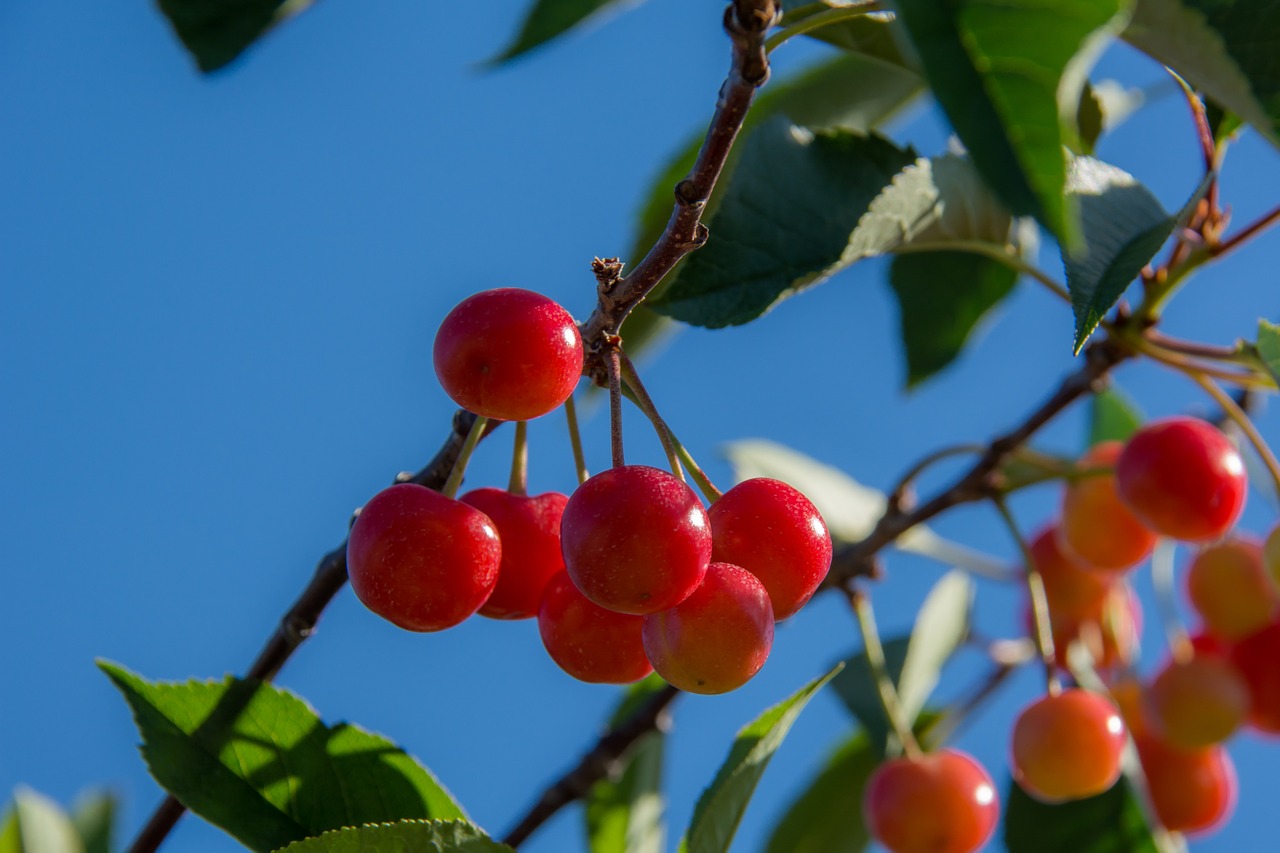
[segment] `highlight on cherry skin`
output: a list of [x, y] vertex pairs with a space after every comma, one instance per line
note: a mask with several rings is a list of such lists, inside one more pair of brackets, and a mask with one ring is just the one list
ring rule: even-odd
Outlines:
[[433, 350], [434, 369], [444, 391], [462, 408], [484, 417], [513, 421], [535, 419], [560, 407], [574, 391], [583, 370], [584, 356], [580, 333], [571, 315], [555, 301], [534, 292], [517, 288], [501, 288], [479, 292], [463, 300], [443, 319], [435, 338]]
[[390, 486], [373, 497], [358, 514], [348, 537], [347, 568], [352, 589], [366, 607], [394, 624], [411, 631], [439, 631], [459, 624], [483, 606], [497, 583], [502, 550], [498, 532], [490, 518], [479, 510], [419, 485], [407, 483]]
[[1014, 779], [1029, 794], [1042, 802], [1053, 803], [1079, 799], [1101, 793], [1111, 787], [1119, 777], [1121, 759], [1126, 740], [1126, 729], [1118, 709], [1108, 699], [1080, 688], [1071, 688], [1057, 694], [1046, 695], [1024, 709], [1015, 721], [1012, 737], [1011, 762]]
[[969, 853], [982, 849], [993, 833], [999, 818], [998, 794], [990, 775], [975, 759], [960, 750], [945, 748], [919, 757], [902, 757], [883, 762], [871, 775], [864, 792], [863, 808], [866, 825], [875, 839], [893, 853]]
[[482, 511], [492, 520], [502, 542], [502, 556], [495, 589], [479, 611], [480, 615], [497, 619], [521, 619], [534, 617], [538, 614], [544, 590], [551, 578], [565, 569], [560, 544], [560, 522], [568, 498], [563, 494], [552, 492], [534, 496], [517, 495], [502, 489], [485, 487], [463, 494], [458, 500]]
[[653, 672], [641, 639], [643, 617], [614, 612], [594, 604], [579, 591], [565, 572], [559, 572], [547, 585], [538, 615], [538, 627], [544, 646], [554, 662], [569, 675], [584, 682], [622, 684], [638, 681]]

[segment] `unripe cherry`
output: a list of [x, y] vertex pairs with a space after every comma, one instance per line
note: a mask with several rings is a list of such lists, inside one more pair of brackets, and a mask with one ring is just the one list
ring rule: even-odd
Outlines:
[[753, 478], [734, 486], [712, 505], [709, 512], [713, 543], [712, 559], [742, 567], [761, 580], [769, 594], [776, 620], [783, 620], [798, 611], [814, 594], [829, 570], [832, 556], [832, 542], [826, 526], [816, 507], [800, 492], [786, 483], [768, 478]]
[[[1157, 536], [1134, 515], [1119, 497], [1114, 474], [1084, 476], [1067, 484], [1064, 493], [1059, 533], [1063, 550], [1083, 563], [1098, 569], [1124, 571], [1135, 566], [1147, 557], [1155, 546]], [[1109, 441], [1094, 446], [1078, 461], [1081, 468], [1114, 466], [1124, 448], [1121, 442]]]
[[983, 767], [969, 755], [954, 749], [943, 749], [917, 758], [906, 757], [889, 760], [879, 765], [868, 780], [864, 794], [863, 809], [866, 825], [875, 839], [893, 853], [971, 853], [982, 848], [993, 833], [999, 817], [999, 804], [993, 780]]
[[1234, 810], [1237, 796], [1237, 777], [1229, 755], [1223, 747], [1216, 746], [1190, 751], [1174, 748], [1153, 737], [1134, 738], [1152, 803], [1159, 822], [1170, 831], [1194, 834], [1204, 834], [1220, 826]]
[[1259, 730], [1272, 734], [1280, 734], [1280, 621], [1270, 625], [1236, 643], [1231, 649], [1231, 660], [1244, 678], [1250, 693], [1249, 723]]
[[1093, 571], [1086, 565], [1066, 555], [1061, 549], [1056, 528], [1051, 526], [1041, 530], [1030, 543], [1029, 549], [1043, 583], [1048, 604], [1054, 625], [1078, 624], [1081, 620], [1098, 619], [1102, 611], [1103, 605], [1115, 584], [1116, 578], [1112, 573]]
[[404, 629], [416, 631], [437, 631], [457, 625], [477, 610], [491, 594], [497, 581], [502, 551], [497, 529], [483, 512], [419, 485], [406, 483], [394, 485], [378, 493], [363, 507], [350, 531], [347, 548], [347, 570], [353, 591], [369, 609]]
[[491, 595], [479, 611], [480, 615], [498, 619], [523, 619], [537, 616], [547, 582], [565, 567], [560, 545], [560, 522], [568, 497], [562, 494], [552, 492], [532, 497], [514, 494], [502, 489], [486, 487], [463, 494], [459, 500], [484, 512], [493, 521], [503, 545], [497, 583]]
[[1188, 596], [1192, 605], [1202, 618], [1208, 631], [1227, 640], [1235, 640], [1256, 632], [1271, 622], [1280, 604], [1280, 595], [1264, 567], [1262, 545], [1252, 537], [1231, 537], [1223, 541], [1204, 547], [1197, 553], [1188, 570], [1186, 583]]
[[583, 347], [579, 331], [570, 314], [556, 302], [540, 294], [517, 288], [499, 288], [474, 294], [457, 305], [443, 320], [434, 341], [433, 357], [436, 374], [446, 393], [461, 407], [482, 416], [504, 420], [526, 420], [538, 417], [558, 408], [574, 391], [583, 368]]
[[643, 617], [643, 641], [645, 651], [655, 670], [672, 685], [691, 693], [718, 694], [737, 689], [753, 677], [764, 665], [771, 649], [774, 631], [774, 619], [769, 597], [762, 583], [745, 569], [725, 563], [710, 563], [702, 582], [692, 594], [672, 608]]
[[1245, 469], [1240, 455], [1229, 439], [1212, 424], [1190, 417], [1174, 417], [1149, 423], [1131, 437], [1117, 463], [1116, 475], [1119, 494], [1136, 516], [1157, 533], [1187, 541], [1210, 541], [1221, 537], [1232, 527], [1243, 509], [1247, 487]]
[[1191, 657], [1183, 662], [1170, 662], [1155, 678], [1143, 694], [1144, 709], [1152, 731], [1171, 746], [1187, 750], [1207, 747], [1226, 740], [1246, 720], [1250, 705], [1250, 694], [1242, 676], [1228, 660], [1211, 655]]
[[637, 681], [652, 672], [641, 639], [642, 617], [623, 614], [601, 608], [584, 597], [565, 572], [560, 572], [547, 583], [538, 616], [539, 632], [546, 650], [559, 667], [573, 677], [585, 682], [622, 684]]
[[581, 591], [598, 605], [622, 613], [641, 615], [669, 609], [687, 598], [701, 582], [710, 561], [712, 546], [708, 516], [697, 496], [682, 481], [667, 472], [647, 466], [624, 466], [608, 469], [588, 479], [569, 498], [562, 518], [561, 541], [567, 572]]
[[1121, 757], [1126, 740], [1126, 730], [1118, 709], [1106, 697], [1073, 687], [1056, 695], [1047, 695], [1025, 708], [1015, 722], [1012, 737], [1012, 768], [1015, 781], [1032, 797], [1050, 803], [1084, 798], [1106, 791], [1119, 778]]

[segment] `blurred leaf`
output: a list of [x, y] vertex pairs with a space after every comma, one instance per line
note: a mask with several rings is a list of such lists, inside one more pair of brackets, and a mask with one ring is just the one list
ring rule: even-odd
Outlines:
[[1140, 0], [1122, 37], [1169, 67], [1223, 107], [1250, 123], [1274, 144], [1280, 145], [1280, 54], [1273, 36], [1280, 26], [1280, 3], [1275, 0]]
[[1017, 270], [986, 256], [959, 251], [896, 255], [891, 264], [889, 278], [900, 307], [900, 324], [907, 365], [907, 387], [914, 387], [949, 365], [960, 353], [977, 324], [1011, 292], [1018, 278]]
[[476, 826], [462, 820], [404, 820], [396, 822], [344, 828], [292, 843], [280, 849], [279, 853], [434, 853], [511, 853], [513, 848], [492, 840]]
[[20, 786], [15, 789], [12, 806], [0, 829], [0, 853], [85, 853], [85, 847], [71, 819], [55, 801], [25, 786]]
[[1205, 100], [1207, 118], [1215, 140], [1220, 143], [1236, 134], [1244, 125], [1244, 121], [1235, 113], [1225, 110], [1212, 100]]
[[117, 665], [99, 661], [99, 665], [126, 697], [143, 740], [142, 754], [155, 781], [192, 811], [221, 828], [255, 851], [271, 851], [297, 840], [340, 827], [410, 818], [463, 818], [463, 811], [425, 768], [389, 741], [348, 724], [327, 727], [301, 699], [270, 684], [229, 678], [220, 682], [152, 683]]
[[[833, 688], [846, 708], [857, 719], [871, 744], [875, 747], [878, 759], [886, 755], [891, 737], [891, 729], [882, 706], [875, 680], [863, 649], [859, 648], [845, 659], [845, 668], [833, 682]], [[897, 636], [882, 640], [886, 669], [895, 686], [900, 680], [908, 652], [910, 636]]]
[[1066, 245], [1075, 245], [1078, 229], [1074, 212], [1065, 198], [1066, 172], [1061, 95], [1069, 105], [1065, 116], [1074, 114], [1087, 69], [1109, 28], [1117, 25], [1122, 0], [1068, 0], [1011, 4], [1002, 0], [900, 0], [894, 5], [921, 61], [935, 95], [982, 176], [1015, 214], [1033, 216]]
[[1131, 398], [1114, 385], [1093, 395], [1090, 405], [1090, 426], [1087, 447], [1092, 447], [1104, 441], [1127, 441], [1130, 436], [1140, 428], [1144, 420], [1142, 415]]
[[195, 59], [201, 71], [210, 72], [226, 66], [274, 26], [309, 7], [313, 0], [159, 0], [158, 5], [180, 39]]
[[[899, 40], [894, 33], [901, 28], [895, 23], [891, 14], [881, 13], [869, 13], [810, 31], [806, 36], [838, 47], [843, 50], [862, 54], [903, 67], [912, 67], [914, 59], [903, 54]], [[781, 5], [787, 10], [782, 22], [782, 26], [788, 26], [826, 10], [818, 8], [806, 0], [789, 0]]]
[[1130, 783], [1123, 776], [1110, 790], [1091, 798], [1053, 805], [1044, 804], [1032, 798], [1011, 780], [1004, 815], [1003, 840], [1009, 853], [1158, 853], [1158, 848], [1139, 801]]
[[1076, 113], [1075, 132], [1075, 140], [1068, 145], [1076, 154], [1093, 155], [1096, 144], [1104, 129], [1104, 114], [1101, 99], [1096, 93], [1092, 84], [1086, 81], [1081, 91]]
[[489, 65], [500, 65], [533, 49], [567, 32], [599, 14], [638, 4], [642, 0], [534, 0], [515, 38], [500, 54], [489, 61]]
[[680, 846], [681, 853], [726, 853], [752, 795], [769, 762], [812, 696], [838, 674], [842, 665], [838, 665], [825, 675], [812, 681], [787, 699], [767, 710], [739, 732], [728, 755], [711, 784], [699, 798], [688, 830]]
[[98, 791], [90, 794], [78, 800], [72, 814], [72, 820], [81, 839], [86, 853], [110, 853], [114, 848], [112, 839], [118, 803], [116, 797], [110, 793]]
[[[656, 731], [643, 736], [628, 752], [623, 770], [616, 781], [604, 779], [594, 785], [586, 799], [584, 812], [590, 852], [595, 853], [661, 853], [665, 848], [664, 806], [661, 785], [666, 735]], [[666, 683], [655, 674], [627, 689], [610, 721], [610, 727], [620, 724], [652, 697], [666, 688]]]
[[1276, 381], [1280, 386], [1280, 326], [1260, 318], [1257, 345], [1259, 355]]
[[863, 821], [862, 803], [865, 786], [880, 759], [879, 750], [872, 747], [865, 732], [858, 732], [839, 744], [830, 755], [825, 766], [798, 797], [791, 802], [774, 828], [767, 844], [766, 853], [860, 853], [870, 842], [870, 835]]

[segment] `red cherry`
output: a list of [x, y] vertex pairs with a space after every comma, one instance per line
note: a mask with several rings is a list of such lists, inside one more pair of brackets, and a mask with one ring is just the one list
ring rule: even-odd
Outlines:
[[1237, 780], [1234, 767], [1225, 749], [1219, 746], [1189, 751], [1174, 748], [1152, 737], [1138, 737], [1135, 741], [1154, 810], [1161, 824], [1170, 831], [1203, 834], [1221, 825], [1234, 809], [1237, 796]]
[[984, 768], [968, 754], [954, 749], [943, 749], [917, 758], [898, 758], [884, 762], [872, 773], [865, 790], [863, 806], [865, 821], [873, 837], [893, 853], [970, 853], [984, 847], [999, 819], [999, 805], [993, 781]]
[[1185, 750], [1200, 749], [1226, 740], [1244, 722], [1250, 708], [1250, 694], [1242, 676], [1228, 660], [1211, 654], [1181, 662], [1170, 662], [1156, 677], [1144, 693], [1145, 718], [1150, 724], [1153, 732], [1170, 745]]
[[[1125, 571], [1140, 563], [1154, 548], [1157, 538], [1128, 508], [1118, 496], [1115, 474], [1085, 476], [1068, 484], [1064, 493], [1059, 533], [1063, 550], [1083, 563], [1099, 569]], [[1080, 458], [1080, 468], [1114, 467], [1124, 447], [1119, 441], [1099, 443]]]
[[748, 682], [763, 666], [772, 648], [774, 621], [769, 597], [761, 581], [745, 569], [725, 563], [711, 563], [700, 586], [681, 603], [670, 609], [643, 617], [643, 641], [645, 651], [654, 668], [666, 681], [688, 692], [716, 695], [733, 690]]
[[1264, 546], [1264, 562], [1268, 573], [1274, 584], [1280, 587], [1280, 524], [1269, 533]]
[[531, 497], [513, 494], [501, 489], [485, 487], [465, 494], [459, 500], [484, 512], [493, 522], [503, 543], [502, 556], [496, 588], [478, 612], [483, 616], [500, 619], [521, 619], [536, 617], [547, 581], [565, 568], [560, 546], [560, 522], [568, 497], [554, 492]]
[[565, 572], [560, 572], [547, 583], [538, 617], [538, 627], [544, 645], [552, 659], [568, 674], [584, 682], [624, 684], [640, 680], [652, 672], [641, 641], [642, 617], [623, 614], [601, 608], [584, 597]]
[[1208, 631], [1227, 640], [1238, 639], [1255, 632], [1268, 625], [1276, 614], [1280, 597], [1264, 566], [1262, 544], [1251, 537], [1231, 537], [1223, 541], [1204, 547], [1197, 553], [1187, 573], [1187, 593], [1192, 605], [1201, 616]]
[[1231, 660], [1244, 678], [1250, 693], [1249, 723], [1261, 731], [1273, 734], [1280, 734], [1280, 621], [1270, 625], [1238, 642], [1231, 650]]
[[1176, 417], [1150, 422], [1131, 437], [1117, 463], [1116, 476], [1120, 496], [1139, 519], [1160, 534], [1188, 541], [1210, 541], [1221, 537], [1233, 526], [1244, 506], [1247, 486], [1243, 461], [1232, 443], [1219, 429], [1204, 421], [1188, 417]]
[[606, 470], [588, 479], [568, 499], [561, 525], [562, 548], [567, 570], [577, 587], [597, 605], [623, 613], [642, 615], [668, 609], [685, 600], [701, 582], [709, 562], [712, 548], [709, 518], [698, 497], [681, 481], [667, 472], [647, 466], [625, 466]]
[[443, 320], [435, 338], [433, 357], [437, 376], [446, 393], [461, 407], [482, 416], [506, 420], [526, 420], [538, 417], [558, 408], [574, 391], [583, 368], [583, 349], [579, 331], [570, 314], [557, 303], [540, 294], [517, 288], [501, 288], [477, 293], [458, 304]]
[[1126, 740], [1126, 729], [1117, 707], [1102, 696], [1074, 687], [1056, 695], [1045, 696], [1025, 708], [1015, 722], [1012, 738], [1012, 768], [1015, 781], [1032, 797], [1050, 803], [1084, 798], [1106, 791], [1119, 778], [1121, 757]]
[[1082, 620], [1099, 618], [1106, 600], [1115, 584], [1116, 577], [1112, 573], [1092, 571], [1087, 565], [1067, 556], [1061, 549], [1056, 528], [1051, 526], [1041, 530], [1030, 543], [1029, 550], [1044, 584], [1047, 601], [1054, 625], [1078, 624]]
[[712, 560], [741, 566], [761, 580], [769, 594], [776, 620], [783, 620], [798, 611], [813, 595], [829, 570], [832, 556], [832, 542], [826, 526], [816, 507], [798, 490], [780, 481], [767, 478], [748, 479], [733, 487], [711, 506], [709, 513], [713, 542]]
[[347, 569], [353, 591], [369, 609], [401, 627], [412, 631], [437, 631], [457, 625], [477, 610], [488, 599], [497, 581], [502, 551], [499, 536], [491, 520], [478, 510], [417, 484], [396, 484], [378, 493], [363, 507], [351, 529], [347, 547]]

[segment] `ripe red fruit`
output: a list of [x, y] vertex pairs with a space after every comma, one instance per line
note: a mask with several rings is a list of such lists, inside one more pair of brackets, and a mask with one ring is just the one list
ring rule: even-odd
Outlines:
[[1105, 697], [1074, 687], [1057, 695], [1046, 695], [1023, 710], [1014, 725], [1012, 740], [1012, 769], [1015, 780], [1027, 793], [1044, 802], [1052, 803], [1089, 797], [1107, 790], [1119, 778], [1121, 757], [1126, 740], [1126, 730], [1118, 709]]
[[560, 546], [560, 522], [568, 497], [554, 492], [531, 497], [513, 494], [501, 489], [485, 487], [464, 494], [459, 500], [484, 512], [495, 525], [503, 546], [496, 588], [479, 611], [480, 615], [500, 619], [522, 619], [537, 616], [543, 592], [549, 579], [565, 568]]
[[1264, 566], [1261, 543], [1250, 537], [1231, 537], [1221, 542], [1206, 546], [1197, 553], [1187, 573], [1187, 591], [1191, 604], [1201, 616], [1208, 631], [1227, 640], [1235, 640], [1256, 632], [1271, 622], [1280, 604], [1280, 597]]
[[1221, 537], [1233, 526], [1244, 506], [1247, 484], [1243, 462], [1237, 450], [1223, 433], [1209, 423], [1191, 417], [1175, 417], [1149, 423], [1131, 437], [1117, 463], [1116, 476], [1120, 496], [1139, 519], [1160, 534], [1188, 541], [1210, 541]]
[[711, 506], [709, 513], [713, 544], [712, 560], [741, 566], [761, 580], [769, 594], [776, 620], [783, 620], [798, 611], [813, 595], [829, 570], [832, 556], [832, 542], [826, 526], [816, 507], [798, 490], [780, 481], [767, 478], [748, 479], [733, 487]]
[[1280, 587], [1280, 524], [1271, 531], [1266, 540], [1264, 547], [1264, 564], [1273, 583]]
[[916, 758], [898, 758], [884, 762], [872, 774], [865, 789], [863, 807], [866, 824], [876, 840], [893, 853], [968, 853], [981, 849], [991, 836], [999, 818], [999, 804], [992, 779], [983, 767], [968, 754], [953, 749], [944, 749]]
[[762, 668], [771, 650], [774, 631], [774, 619], [769, 597], [762, 583], [745, 569], [725, 563], [711, 563], [699, 588], [673, 608], [643, 617], [643, 641], [645, 651], [654, 668], [666, 681], [688, 692], [707, 694], [725, 693], [742, 686]]
[[1212, 655], [1207, 655], [1182, 662], [1170, 662], [1156, 677], [1143, 694], [1145, 717], [1154, 733], [1171, 746], [1186, 750], [1199, 749], [1224, 741], [1244, 722], [1250, 708], [1250, 694], [1242, 676], [1228, 660]]
[[1249, 723], [1259, 730], [1274, 734], [1280, 734], [1280, 622], [1270, 625], [1238, 642], [1231, 650], [1231, 660], [1244, 678], [1250, 693]]
[[[1132, 513], [1119, 497], [1114, 474], [1085, 476], [1067, 485], [1064, 494], [1059, 533], [1064, 551], [1084, 563], [1099, 569], [1122, 571], [1132, 568], [1146, 558], [1155, 546], [1157, 536]], [[1124, 448], [1120, 442], [1108, 441], [1096, 445], [1078, 460], [1081, 468], [1114, 466]]]
[[640, 680], [652, 672], [641, 641], [642, 617], [617, 613], [600, 607], [583, 596], [566, 574], [562, 572], [552, 578], [547, 585], [538, 615], [538, 627], [544, 645], [552, 659], [568, 674], [585, 682], [622, 684]]
[[369, 609], [401, 627], [412, 631], [437, 631], [457, 625], [477, 610], [488, 599], [497, 581], [502, 551], [499, 536], [491, 520], [483, 512], [417, 484], [396, 484], [378, 493], [363, 507], [351, 529], [347, 547], [347, 569], [353, 591]]
[[1234, 809], [1237, 792], [1237, 780], [1234, 767], [1225, 749], [1219, 746], [1189, 751], [1174, 748], [1152, 737], [1139, 737], [1135, 741], [1154, 810], [1161, 824], [1168, 830], [1195, 834], [1204, 833], [1221, 825]]
[[561, 535], [566, 568], [577, 587], [594, 603], [617, 612], [641, 615], [669, 609], [687, 598], [700, 584], [710, 561], [712, 546], [709, 519], [699, 499], [681, 480], [664, 471], [646, 466], [623, 466], [603, 471], [587, 480], [570, 496], [562, 518]]
[[556, 302], [540, 294], [517, 288], [501, 288], [478, 293], [462, 301], [446, 316], [435, 336], [433, 357], [436, 374], [446, 393], [461, 407], [482, 416], [506, 420], [526, 420], [538, 417], [558, 408], [573, 392], [583, 369], [583, 347], [579, 332], [570, 314]]
[[1115, 576], [1110, 573], [1093, 571], [1086, 565], [1064, 554], [1060, 547], [1056, 528], [1051, 526], [1041, 530], [1030, 543], [1029, 550], [1044, 584], [1047, 601], [1054, 625], [1078, 624], [1081, 620], [1096, 619], [1101, 615], [1104, 603], [1115, 584]]

